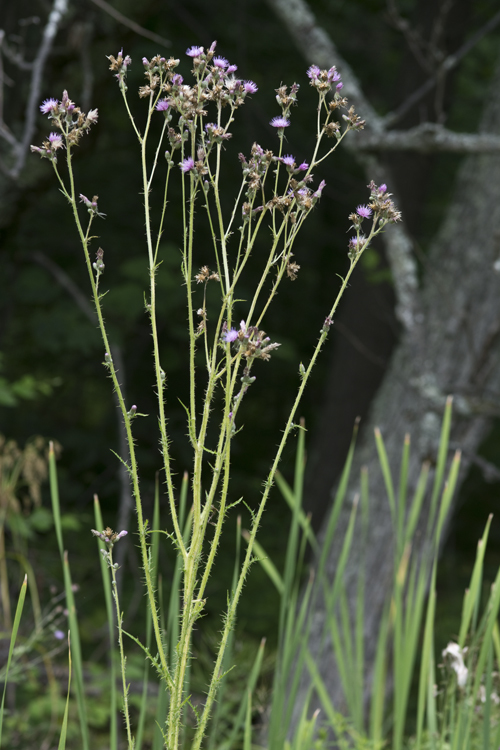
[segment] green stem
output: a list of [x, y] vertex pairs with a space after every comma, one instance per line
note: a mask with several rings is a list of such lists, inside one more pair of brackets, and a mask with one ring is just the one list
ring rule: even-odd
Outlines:
[[154, 628], [155, 636], [162, 666], [162, 671], [167, 684], [171, 685], [171, 678], [169, 673], [163, 646], [153, 586], [149, 567], [146, 537], [138, 475], [138, 468], [133, 437], [131, 429], [131, 419], [127, 411], [121, 388], [110, 352], [111, 350], [104, 322], [100, 300], [94, 277], [88, 246], [88, 233], [83, 232], [78, 212], [75, 195], [74, 177], [72, 167], [71, 145], [67, 141], [67, 160], [70, 183], [70, 189], [69, 196], [77, 229], [83, 249], [93, 297], [104, 347], [109, 356], [107, 364], [117, 397], [124, 422], [130, 459], [130, 473], [132, 478], [133, 492], [135, 499], [142, 560]]
[[108, 563], [110, 567], [112, 576], [112, 589], [116, 607], [119, 647], [121, 667], [123, 700], [124, 702], [123, 711], [125, 718], [128, 746], [129, 750], [134, 750], [134, 741], [132, 736], [130, 718], [128, 699], [128, 687], [126, 679], [126, 658], [123, 645], [123, 632], [122, 628], [123, 618], [123, 614], [120, 609], [117, 583], [116, 576], [116, 570], [113, 564], [112, 551], [111, 547], [109, 551]]

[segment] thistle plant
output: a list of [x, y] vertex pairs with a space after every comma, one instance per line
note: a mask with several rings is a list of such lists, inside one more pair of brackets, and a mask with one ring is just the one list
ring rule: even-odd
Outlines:
[[[237, 77], [237, 67], [216, 54], [214, 42], [208, 50], [195, 45], [187, 50], [193, 76], [188, 84], [177, 70], [181, 61], [157, 56], [142, 61], [146, 83], [138, 90], [146, 105], [143, 125], [137, 125], [128, 103], [127, 74], [132, 60], [122, 52], [108, 58], [139, 145], [149, 281], [145, 307], [151, 330], [160, 450], [170, 517], [169, 542], [175, 547], [182, 569], [183, 606], [180, 615], [180, 633], [172, 661], [165, 643], [150, 557], [150, 529], [144, 517], [133, 429], [135, 419], [142, 417], [137, 406], [125, 403], [112, 355], [104, 318], [105, 300], [101, 290], [105, 265], [103, 248], [91, 250], [95, 221], [106, 216], [98, 209], [98, 196], [88, 198], [77, 191], [72, 156], [81, 139], [98, 120], [97, 109], [84, 114], [64, 91], [61, 101], [50, 97], [40, 107], [54, 128], [41, 147], [31, 149], [51, 161], [62, 192], [72, 209], [84, 255], [103, 343], [103, 363], [116, 392], [128, 441], [128, 456], [122, 457], [129, 471], [135, 502], [139, 543], [155, 644], [146, 652], [168, 692], [168, 712], [162, 731], [166, 748], [178, 750], [187, 698], [185, 689], [193, 629], [205, 609], [207, 583], [213, 570], [228, 505], [232, 444], [237, 439], [239, 413], [243, 400], [249, 398], [261, 365], [259, 360], [268, 361], [280, 343], [262, 329], [268, 312], [281, 283], [296, 278], [301, 267], [294, 261], [293, 250], [297, 235], [324, 192], [325, 180], [316, 185], [312, 171], [333, 154], [349, 131], [361, 130], [364, 124], [342, 94], [342, 81], [335, 67], [323, 71], [313, 64], [306, 73], [310, 84], [317, 92], [316, 143], [309, 161], [300, 162], [285, 152], [285, 130], [292, 126], [292, 108], [297, 104], [299, 85], [281, 86], [275, 92], [280, 112], [269, 121], [276, 131], [277, 153], [254, 143], [248, 155], [238, 155], [243, 177], [232, 206], [222, 205], [223, 155], [237, 111], [257, 93], [256, 83]], [[159, 347], [156, 279], [162, 260], [161, 238], [167, 228], [169, 187], [172, 180], [181, 180], [183, 235], [181, 254], [181, 274], [186, 293], [189, 376], [189, 399], [186, 405], [187, 431], [192, 453], [190, 529], [186, 535], [179, 517], [166, 409], [168, 365]], [[286, 441], [294, 428], [299, 403], [334, 319], [336, 309], [362, 253], [388, 224], [401, 220], [386, 186], [370, 183], [367, 205], [359, 205], [349, 217], [353, 232], [347, 248], [347, 271], [336, 295], [318, 323], [319, 336], [307, 365], [298, 365], [296, 395], [262, 491], [260, 502], [252, 520], [246, 551], [236, 583], [229, 595], [219, 645], [203, 708], [198, 716], [192, 747], [201, 747], [222, 675], [224, 657], [245, 580], [253, 559], [256, 536]], [[269, 237], [258, 283], [248, 303], [238, 299], [238, 287], [260, 233]], [[195, 263], [195, 213], [204, 212], [213, 248], [196, 249], [207, 254], [200, 268]], [[220, 302], [217, 315], [209, 320], [207, 310], [207, 285], [217, 286]], [[151, 207], [151, 189], [162, 184], [164, 199], [157, 217]], [[208, 438], [209, 419], [219, 422], [216, 439]], [[133, 747], [128, 710], [125, 704], [129, 749]], [[63, 178], [57, 162], [64, 155], [68, 173]], [[125, 658], [122, 659], [123, 683], [126, 694]], [[201, 554], [207, 540], [211, 541], [207, 555]], [[118, 608], [118, 626], [121, 642], [121, 616]], [[148, 143], [157, 137], [153, 153]]]

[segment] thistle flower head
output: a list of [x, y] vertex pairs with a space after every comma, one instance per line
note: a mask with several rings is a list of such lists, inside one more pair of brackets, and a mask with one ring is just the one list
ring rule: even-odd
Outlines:
[[178, 165], [183, 173], [186, 173], [194, 169], [194, 159], [191, 157], [189, 157], [185, 159]]
[[231, 329], [224, 334], [223, 333], [222, 340], [226, 343], [231, 343], [235, 341], [238, 337], [238, 332], [236, 329], [232, 328]]
[[48, 139], [51, 147], [54, 150], [58, 149], [63, 147], [63, 142], [62, 135], [58, 133], [54, 132], [51, 132]]
[[159, 101], [155, 107], [156, 111], [163, 112], [167, 111], [170, 105], [170, 102], [166, 99], [164, 99]]
[[335, 66], [332, 66], [328, 71], [327, 77], [329, 82], [336, 82], [340, 81], [340, 75], [337, 70]]
[[44, 114], [49, 114], [57, 108], [59, 103], [57, 99], [49, 98], [44, 101], [40, 107], [40, 111]]
[[356, 212], [361, 218], [366, 219], [364, 218], [369, 218], [372, 214], [372, 210], [369, 206], [365, 205], [358, 205]]
[[252, 81], [248, 80], [243, 83], [243, 86], [244, 92], [248, 94], [248, 93], [253, 94], [257, 92], [258, 88], [256, 84]]
[[289, 126], [291, 121], [287, 118], [282, 116], [276, 116], [270, 121], [270, 125], [275, 128], [282, 129]]
[[325, 180], [322, 180], [319, 185], [317, 190], [313, 193], [313, 197], [316, 198], [320, 198], [323, 190], [326, 185], [326, 184]]
[[318, 66], [313, 64], [309, 68], [306, 73], [308, 77], [312, 80], [316, 78], [317, 78], [320, 73], [321, 72], [319, 67]]
[[186, 55], [187, 55], [193, 58], [198, 57], [203, 54], [204, 50], [205, 49], [201, 46], [192, 46], [186, 50]]
[[213, 58], [213, 63], [215, 66], [224, 70], [228, 67], [229, 64], [227, 59], [223, 57], [219, 56]]

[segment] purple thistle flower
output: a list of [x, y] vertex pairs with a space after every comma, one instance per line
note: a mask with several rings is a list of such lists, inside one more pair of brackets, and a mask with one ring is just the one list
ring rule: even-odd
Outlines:
[[379, 193], [383, 193], [387, 192], [387, 185], [384, 183], [379, 186], [378, 191]]
[[274, 127], [279, 128], [281, 129], [289, 126], [291, 121], [287, 118], [282, 116], [276, 116], [270, 121], [270, 125]]
[[53, 132], [52, 131], [49, 135], [49, 141], [53, 149], [63, 148], [63, 143], [61, 134]]
[[304, 162], [299, 165], [298, 170], [302, 171], [306, 171], [309, 167], [309, 164], [305, 162]]
[[213, 53], [215, 50], [217, 43], [216, 41], [213, 41], [210, 47], [209, 52]]
[[368, 218], [372, 215], [372, 209], [365, 205], [359, 205], [356, 210], [356, 212], [359, 216], [363, 218], [363, 219]]
[[237, 71], [237, 66], [233, 64], [230, 64], [226, 71], [227, 74], [231, 74]]
[[192, 157], [188, 157], [180, 163], [179, 167], [183, 173], [186, 173], [190, 171], [194, 168], [194, 160]]
[[307, 76], [311, 79], [312, 79], [316, 78], [319, 74], [321, 72], [319, 66], [312, 64], [306, 72]]
[[145, 57], [143, 57], [142, 60], [143, 65], [146, 67], [150, 66], [149, 65], [149, 60]]
[[253, 94], [257, 92], [258, 88], [256, 84], [252, 81], [249, 80], [244, 82], [243, 86], [245, 93], [249, 93]]
[[236, 329], [232, 328], [230, 330], [225, 333], [222, 337], [223, 341], [226, 343], [230, 343], [235, 341], [238, 337], [238, 332]]
[[229, 64], [227, 59], [223, 57], [218, 56], [213, 59], [213, 64], [217, 67], [223, 69], [225, 69]]
[[193, 46], [187, 49], [185, 54], [193, 58], [198, 57], [203, 54], [204, 48], [200, 46]]
[[335, 66], [333, 66], [329, 69], [328, 74], [328, 81], [331, 82], [336, 82], [340, 80], [340, 75], [337, 70]]
[[281, 157], [280, 161], [286, 166], [291, 168], [295, 167], [295, 160], [293, 156], [291, 155], [287, 155], [283, 157]]
[[44, 101], [40, 107], [42, 114], [48, 114], [52, 111], [57, 107], [59, 103], [57, 99], [52, 98], [51, 98], [44, 100]]
[[182, 75], [178, 74], [174, 74], [174, 75], [172, 78], [172, 83], [174, 86], [178, 86], [182, 85], [183, 81], [183, 79]]
[[116, 542], [128, 534], [128, 532], [127, 530], [123, 530], [117, 534], [115, 539], [115, 543]]
[[326, 184], [325, 180], [322, 180], [319, 185], [317, 190], [313, 195], [313, 197], [318, 198], [320, 198], [323, 190], [326, 185]]
[[170, 105], [170, 102], [166, 99], [162, 99], [164, 100], [159, 101], [156, 106], [155, 109], [160, 112], [163, 111], [163, 112], [167, 111]]
[[341, 82], [336, 85], [336, 90], [340, 91], [343, 87], [345, 85]]

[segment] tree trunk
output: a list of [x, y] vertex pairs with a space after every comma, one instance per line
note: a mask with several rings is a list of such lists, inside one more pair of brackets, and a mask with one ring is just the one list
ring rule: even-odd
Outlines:
[[[385, 234], [387, 255], [392, 268], [397, 300], [396, 313], [404, 328], [372, 405], [358, 446], [352, 472], [352, 498], [361, 467], [368, 467], [370, 492], [370, 520], [367, 543], [354, 542], [345, 582], [351, 608], [354, 612], [357, 574], [363, 558], [366, 566], [365, 643], [365, 690], [368, 697], [372, 680], [379, 621], [393, 580], [392, 526], [386, 493], [373, 438], [373, 427], [381, 428], [393, 473], [398, 471], [404, 435], [410, 433], [412, 446], [409, 476], [409, 498], [414, 490], [423, 461], [435, 462], [446, 395], [454, 395], [454, 411], [450, 443], [461, 447], [463, 454], [459, 484], [465, 476], [471, 460], [488, 430], [490, 417], [499, 415], [500, 359], [500, 157], [494, 154], [469, 155], [460, 168], [456, 191], [427, 258], [422, 283], [418, 283], [409, 240], [394, 226]], [[366, 100], [351, 69], [343, 64], [334, 45], [316, 22], [304, 0], [268, 0], [286, 25], [308, 62], [325, 67], [336, 64], [344, 80], [347, 96], [381, 142], [385, 128]], [[321, 505], [321, 476], [333, 479], [335, 459], [331, 451], [339, 443], [338, 422], [331, 410], [346, 397], [342, 392], [329, 394], [319, 437], [314, 443], [310, 462], [313, 467], [309, 488], [314, 490], [314, 506]], [[309, 647], [335, 708], [341, 711], [344, 702], [330, 640], [321, 648], [326, 616], [323, 600], [318, 598], [312, 617]], [[500, 133], [500, 65], [493, 83], [480, 128], [480, 133]], [[340, 521], [338, 534], [328, 554], [327, 575], [333, 581], [340, 547], [339, 542], [347, 526], [351, 503], [346, 503]], [[366, 172], [377, 183], [386, 182], [393, 187], [380, 163], [373, 159]], [[298, 722], [310, 681], [304, 673], [295, 709], [294, 723]], [[342, 362], [334, 359], [331, 382], [340, 383], [333, 370], [341, 370]], [[312, 700], [311, 711], [317, 709], [319, 701]], [[424, 539], [416, 542], [423, 549]]]
[[[361, 466], [368, 466], [370, 485], [370, 521], [367, 546], [362, 550], [355, 544], [346, 577], [346, 587], [354, 605], [357, 573], [363, 551], [366, 556], [366, 607], [365, 638], [368, 690], [371, 683], [378, 624], [391, 582], [393, 557], [389, 508], [373, 439], [373, 427], [381, 428], [392, 469], [397, 472], [405, 432], [411, 434], [410, 488], [414, 489], [422, 461], [436, 459], [442, 415], [447, 394], [455, 396], [451, 441], [463, 449], [461, 479], [465, 477], [470, 461], [468, 457], [476, 452], [488, 429], [489, 417], [499, 414], [500, 368], [500, 276], [497, 262], [500, 255], [500, 156], [480, 155], [466, 158], [460, 170], [455, 194], [429, 256], [421, 289], [422, 317], [419, 336], [403, 333], [372, 406], [366, 429], [354, 462], [352, 476], [358, 477]], [[309, 645], [334, 704], [339, 710], [343, 702], [330, 642], [320, 653], [319, 645], [325, 622], [324, 602], [319, 601], [315, 611]], [[499, 66], [480, 130], [496, 133], [500, 131], [500, 70]], [[333, 579], [339, 546], [334, 544], [328, 557], [328, 576]], [[297, 720], [308, 688], [304, 679], [296, 708]], [[340, 525], [340, 533], [345, 529], [350, 508], [346, 506]], [[328, 461], [327, 441], [322, 459]]]

